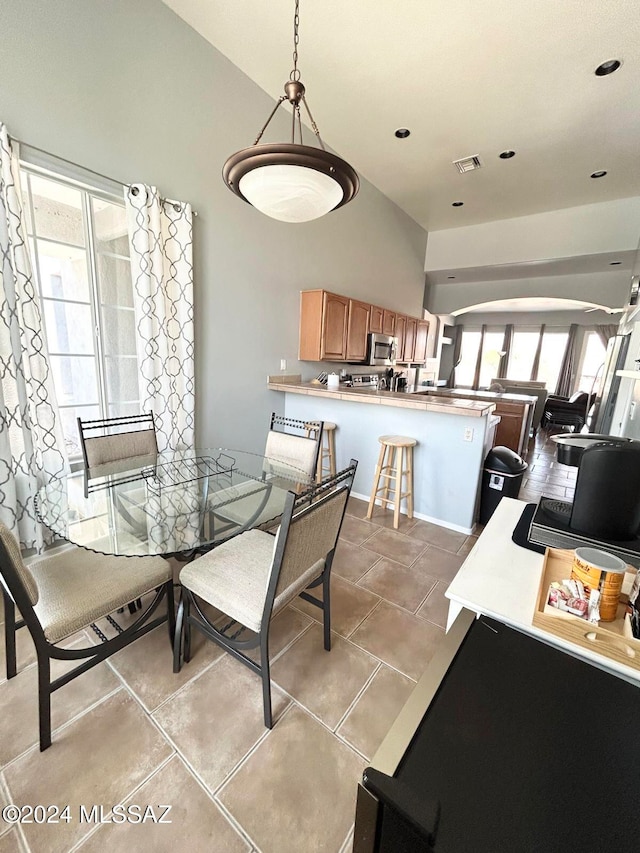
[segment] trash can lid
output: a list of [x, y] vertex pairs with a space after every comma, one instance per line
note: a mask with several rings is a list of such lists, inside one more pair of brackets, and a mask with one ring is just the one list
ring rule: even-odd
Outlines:
[[514, 474], [519, 474], [526, 470], [528, 466], [526, 462], [517, 454], [509, 448], [502, 446], [498, 446], [490, 450], [485, 461], [485, 467], [499, 473]]

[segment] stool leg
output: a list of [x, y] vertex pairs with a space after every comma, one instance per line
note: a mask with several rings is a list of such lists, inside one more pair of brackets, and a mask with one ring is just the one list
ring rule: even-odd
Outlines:
[[395, 461], [395, 492], [394, 496], [395, 500], [394, 504], [394, 521], [393, 525], [396, 530], [399, 526], [399, 517], [402, 492], [402, 478], [404, 466], [404, 454], [405, 448], [400, 447], [398, 453], [396, 448]]
[[386, 449], [384, 445], [381, 445], [379, 456], [374, 475], [374, 479], [366, 517], [369, 520], [372, 516], [379, 484], [380, 477], [383, 465], [384, 457]]
[[408, 494], [407, 497], [407, 514], [409, 519], [413, 519], [413, 446], [407, 447], [407, 465], [406, 469], [407, 489]]
[[329, 460], [330, 466], [330, 476], [335, 478], [336, 474], [336, 464], [335, 441], [335, 430], [328, 431]]
[[387, 510], [390, 500], [389, 494], [391, 489], [391, 480], [393, 476], [394, 465], [396, 453], [396, 448], [391, 446], [387, 447], [386, 461], [383, 467], [385, 474], [385, 480], [383, 493], [381, 501], [382, 508]]

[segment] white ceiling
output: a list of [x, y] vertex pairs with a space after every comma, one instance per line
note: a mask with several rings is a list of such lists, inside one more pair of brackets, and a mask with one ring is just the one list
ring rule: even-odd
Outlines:
[[545, 297], [523, 297], [511, 299], [497, 300], [475, 305], [469, 308], [462, 309], [452, 312], [454, 316], [470, 313], [503, 312], [536, 312], [573, 311], [591, 309], [598, 309], [610, 314], [620, 313], [623, 309], [612, 309], [602, 305], [577, 300]]
[[[640, 4], [635, 0], [514, 0], [300, 0], [300, 66], [312, 112], [326, 142], [427, 230], [436, 230], [640, 194], [640, 53]], [[163, 0], [269, 94], [278, 98], [291, 68], [293, 0]], [[454, 159], [479, 154], [484, 168], [461, 176], [452, 164]], [[624, 61], [616, 73], [599, 79], [593, 72], [597, 65], [614, 57]], [[408, 140], [395, 139], [394, 130], [402, 125], [412, 131]], [[508, 148], [518, 152], [511, 160], [499, 160], [498, 153]], [[609, 174], [594, 181], [589, 174], [604, 168]], [[255, 115], [256, 133], [268, 116]], [[463, 208], [450, 207], [457, 200], [465, 201]]]

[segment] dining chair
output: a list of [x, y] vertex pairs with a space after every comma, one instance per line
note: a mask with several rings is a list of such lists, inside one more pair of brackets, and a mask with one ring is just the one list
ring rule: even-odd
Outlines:
[[[40, 751], [51, 746], [51, 694], [119, 650], [168, 620], [170, 637], [175, 633], [173, 585], [168, 562], [161, 557], [111, 557], [74, 546], [38, 558], [26, 565], [22, 557], [19, 544], [9, 529], [0, 521], [0, 572], [5, 612], [6, 672], [8, 680], [17, 675], [16, 648], [16, 631], [26, 625], [34, 642], [37, 654]], [[103, 643], [84, 648], [66, 648], [58, 645], [75, 633], [91, 626], [104, 616], [116, 630], [116, 636], [109, 640], [97, 627], [96, 630]], [[155, 594], [148, 607], [124, 630], [110, 614], [154, 590]], [[51, 660], [82, 661], [79, 665], [51, 681]], [[166, 596], [168, 614], [151, 618]], [[21, 617], [16, 620], [16, 607]]]
[[273, 412], [271, 416], [264, 454], [267, 459], [271, 460], [275, 470], [278, 461], [302, 471], [310, 477], [315, 475], [322, 440], [323, 422], [297, 420], [279, 415]]
[[[313, 503], [292, 491], [288, 493], [279, 529], [275, 537], [254, 528], [224, 543], [181, 570], [182, 597], [178, 610], [174, 643], [174, 672], [179, 672], [183, 663], [191, 659], [191, 631], [194, 627], [261, 676], [265, 727], [273, 727], [269, 653], [269, 627], [272, 617], [298, 596], [323, 610], [324, 649], [331, 650], [330, 576], [333, 558], [357, 465], [352, 459], [350, 465], [315, 490]], [[222, 611], [228, 618], [223, 625], [213, 623], [204, 612], [200, 602], [205, 602]], [[253, 648], [261, 649], [258, 664], [244, 653]], [[306, 591], [322, 585], [322, 600]]]
[[77, 420], [85, 468], [94, 471], [101, 466], [139, 456], [156, 455], [158, 451], [153, 413], [149, 412], [138, 415], [83, 421], [79, 416]]

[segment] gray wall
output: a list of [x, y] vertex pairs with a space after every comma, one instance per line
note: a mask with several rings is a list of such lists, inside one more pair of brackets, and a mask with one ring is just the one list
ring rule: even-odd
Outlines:
[[[197, 435], [199, 443], [260, 449], [271, 409], [283, 410], [282, 395], [265, 390], [266, 374], [279, 372], [280, 358], [286, 358], [288, 371], [305, 367], [297, 362], [299, 290], [322, 287], [420, 316], [423, 296], [426, 232], [364, 179], [355, 202], [315, 223], [288, 225], [264, 217], [225, 189], [220, 174], [225, 159], [237, 149], [250, 145], [271, 108], [273, 100], [158, 0], [3, 0], [0, 9], [0, 117], [12, 135], [42, 149], [128, 183], [138, 181], [157, 185], [163, 195], [191, 202], [198, 214], [194, 227], [196, 330]], [[269, 141], [287, 138], [290, 122], [283, 115]], [[283, 81], [288, 76], [288, 56], [283, 56]], [[322, 130], [322, 115], [315, 117]]]

